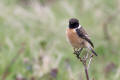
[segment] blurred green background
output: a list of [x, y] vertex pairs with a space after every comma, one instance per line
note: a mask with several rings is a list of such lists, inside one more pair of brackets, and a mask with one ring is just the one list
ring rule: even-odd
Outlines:
[[70, 18], [74, 17], [79, 19], [81, 24], [87, 31], [90, 35], [93, 42], [95, 46], [95, 50], [98, 54], [98, 56], [93, 58], [92, 62], [88, 71], [89, 71], [90, 80], [120, 80], [120, 21], [120, 17], [119, 13], [120, 9], [120, 0], [0, 0], [0, 80], [86, 80], [85, 74], [84, 72], [84, 68], [81, 62], [77, 59], [73, 53], [73, 49], [67, 41], [66, 38], [65, 31], [68, 26], [68, 22]]

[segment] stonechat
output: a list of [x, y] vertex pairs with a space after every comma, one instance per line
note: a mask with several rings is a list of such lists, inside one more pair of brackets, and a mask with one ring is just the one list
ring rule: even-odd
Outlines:
[[[74, 51], [79, 50], [77, 49], [81, 49], [78, 51], [81, 52], [83, 48], [87, 48], [88, 49], [96, 56], [97, 56], [96, 52], [94, 50], [94, 46], [87, 33], [83, 27], [79, 24], [79, 20], [75, 18], [71, 18], [69, 21], [69, 26], [66, 30], [66, 34], [68, 39], [70, 43], [74, 49]], [[79, 55], [78, 56], [81, 54], [79, 52]]]

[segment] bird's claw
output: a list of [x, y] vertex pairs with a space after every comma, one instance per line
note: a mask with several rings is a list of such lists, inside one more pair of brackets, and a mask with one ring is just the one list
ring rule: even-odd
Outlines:
[[81, 58], [78, 56], [80, 55], [79, 51], [74, 51], [74, 54], [76, 54], [77, 58]]

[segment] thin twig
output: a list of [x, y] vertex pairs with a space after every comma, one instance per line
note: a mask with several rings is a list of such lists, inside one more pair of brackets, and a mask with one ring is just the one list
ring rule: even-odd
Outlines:
[[82, 64], [83, 63], [86, 76], [86, 79], [89, 80], [88, 70], [86, 62], [87, 62], [88, 56], [88, 52], [85, 57], [84, 55], [84, 60], [82, 60]]
[[84, 67], [87, 80], [89, 80], [88, 69], [86, 64], [85, 62]]
[[[91, 53], [90, 57], [89, 57], [89, 53], [87, 51], [85, 56], [83, 56], [83, 58], [81, 58], [80, 56], [78, 56], [78, 54], [76, 54], [78, 59], [82, 62], [83, 65], [84, 65], [85, 75], [86, 75], [86, 79], [89, 80], [89, 74], [88, 74], [88, 71], [93, 56]], [[87, 67], [87, 60], [89, 59], [89, 62]], [[90, 59], [89, 58], [90, 58]]]
[[88, 69], [89, 69], [93, 56], [92, 54], [90, 57], [90, 59], [88, 65]]

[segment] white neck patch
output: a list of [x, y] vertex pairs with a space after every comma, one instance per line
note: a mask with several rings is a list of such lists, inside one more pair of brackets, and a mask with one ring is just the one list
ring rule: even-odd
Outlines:
[[74, 31], [76, 31], [76, 29], [79, 29], [83, 26], [79, 25], [79, 27], [75, 28]]
[[80, 24], [78, 28], [81, 28], [82, 26]]

